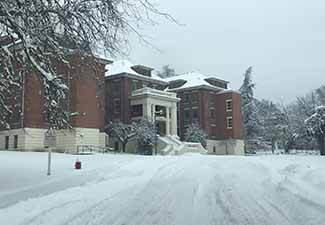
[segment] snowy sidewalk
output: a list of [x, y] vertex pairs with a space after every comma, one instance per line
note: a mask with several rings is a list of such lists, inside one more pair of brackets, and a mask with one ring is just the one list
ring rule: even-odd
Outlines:
[[80, 157], [84, 168], [80, 171], [73, 170], [73, 165], [76, 155], [53, 154], [53, 176], [46, 177], [46, 154], [38, 153], [0, 152], [0, 224], [18, 224], [49, 225], [70, 224], [151, 225], [185, 225], [234, 224], [265, 225], [299, 224], [304, 225], [323, 224], [325, 220], [325, 159], [315, 156], [289, 156], [225, 157], [197, 155], [171, 156], [97, 155]]

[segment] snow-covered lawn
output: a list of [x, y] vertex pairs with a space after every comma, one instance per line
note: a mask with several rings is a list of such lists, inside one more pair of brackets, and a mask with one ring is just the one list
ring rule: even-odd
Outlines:
[[52, 176], [46, 177], [47, 153], [0, 152], [0, 225], [31, 224], [36, 225], [40, 224], [49, 225], [65, 224], [70, 225], [101, 224], [114, 225], [224, 225], [228, 224], [239, 225], [280, 225], [285, 224], [300, 225], [325, 225], [325, 158], [317, 156], [251, 156], [251, 157], [188, 155], [174, 157], [170, 156], [100, 155], [79, 156], [82, 162], [83, 169], [79, 171], [73, 169], [76, 156], [61, 154], [52, 154], [53, 164]]

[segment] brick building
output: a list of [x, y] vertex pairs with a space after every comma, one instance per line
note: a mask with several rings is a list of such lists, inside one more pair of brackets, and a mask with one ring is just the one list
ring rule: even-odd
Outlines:
[[[67, 102], [65, 106], [67, 111], [80, 113], [72, 119], [72, 124], [73, 129], [69, 130], [56, 131], [57, 139], [56, 151], [75, 151], [78, 145], [88, 144], [89, 145], [105, 145], [105, 140], [107, 135], [103, 132], [104, 125], [105, 105], [105, 66], [112, 62], [104, 59], [82, 56], [76, 52], [67, 56], [70, 66], [62, 64], [57, 64], [56, 68], [57, 72], [63, 76], [70, 91], [68, 95]], [[15, 88], [13, 95], [8, 99], [9, 107], [13, 111], [10, 121], [11, 130], [0, 130], [0, 149], [35, 150], [44, 150], [44, 133], [47, 131], [48, 125], [45, 120], [43, 90], [40, 78], [34, 71], [19, 68], [16, 70], [21, 72], [21, 88]], [[9, 46], [19, 50], [19, 43], [14, 46]]]
[[207, 136], [207, 150], [212, 154], [243, 154], [244, 145], [243, 138], [243, 127], [241, 107], [241, 97], [238, 92], [228, 89], [228, 82], [214, 77], [209, 77], [197, 72], [192, 72], [164, 79], [169, 82], [168, 91], [177, 93], [177, 95], [181, 100], [178, 106], [178, 133], [182, 140], [183, 138], [187, 127], [192, 124], [198, 124], [203, 130]]
[[[71, 68], [64, 65], [57, 65], [57, 71], [64, 76], [70, 91], [67, 101], [67, 110], [71, 112], [79, 112], [79, 116], [73, 118], [72, 125], [74, 129], [70, 130], [57, 131], [57, 151], [74, 151], [80, 146], [88, 145], [105, 147], [113, 144], [104, 132], [104, 125], [110, 121], [117, 120], [127, 124], [141, 117], [147, 117], [155, 120], [162, 141], [168, 147], [172, 142], [181, 145], [178, 139], [167, 140], [163, 138], [180, 136], [183, 141], [186, 127], [193, 123], [198, 123], [207, 135], [208, 152], [212, 154], [243, 154], [241, 102], [240, 94], [227, 88], [228, 82], [212, 77], [205, 76], [197, 72], [189, 73], [169, 78], [163, 79], [152, 73], [153, 68], [141, 65], [136, 65], [124, 60], [113, 62], [102, 58], [86, 57], [75, 53], [68, 56]], [[25, 71], [22, 80], [22, 89], [17, 89], [14, 96], [10, 99], [13, 115], [11, 119], [11, 130], [0, 130], [0, 149], [40, 150], [44, 148], [44, 137], [47, 127], [44, 115], [42, 89], [38, 75], [30, 71]], [[130, 149], [135, 147], [131, 144]]]

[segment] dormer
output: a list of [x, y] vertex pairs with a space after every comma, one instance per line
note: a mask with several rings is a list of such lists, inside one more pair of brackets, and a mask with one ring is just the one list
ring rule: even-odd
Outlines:
[[178, 88], [184, 85], [187, 81], [182, 79], [177, 79], [179, 80], [174, 80], [170, 81], [168, 87], [169, 85], [169, 89], [173, 89]]
[[134, 70], [136, 73], [149, 77], [151, 77], [151, 72], [155, 69], [146, 66], [140, 65], [135, 65], [131, 67], [133, 71]]
[[219, 88], [227, 89], [228, 87], [228, 83], [230, 82], [223, 80], [213, 77], [208, 77], [210, 78], [205, 79], [205, 81], [212, 85], [216, 87], [221, 87]]

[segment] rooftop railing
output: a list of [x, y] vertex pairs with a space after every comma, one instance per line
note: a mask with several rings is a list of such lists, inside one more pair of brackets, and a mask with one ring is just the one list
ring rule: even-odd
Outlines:
[[176, 98], [176, 93], [164, 91], [159, 90], [150, 88], [148, 87], [144, 87], [146, 88], [143, 88], [136, 90], [132, 92], [132, 96], [138, 95], [149, 94], [159, 96], [163, 96], [172, 98]]

